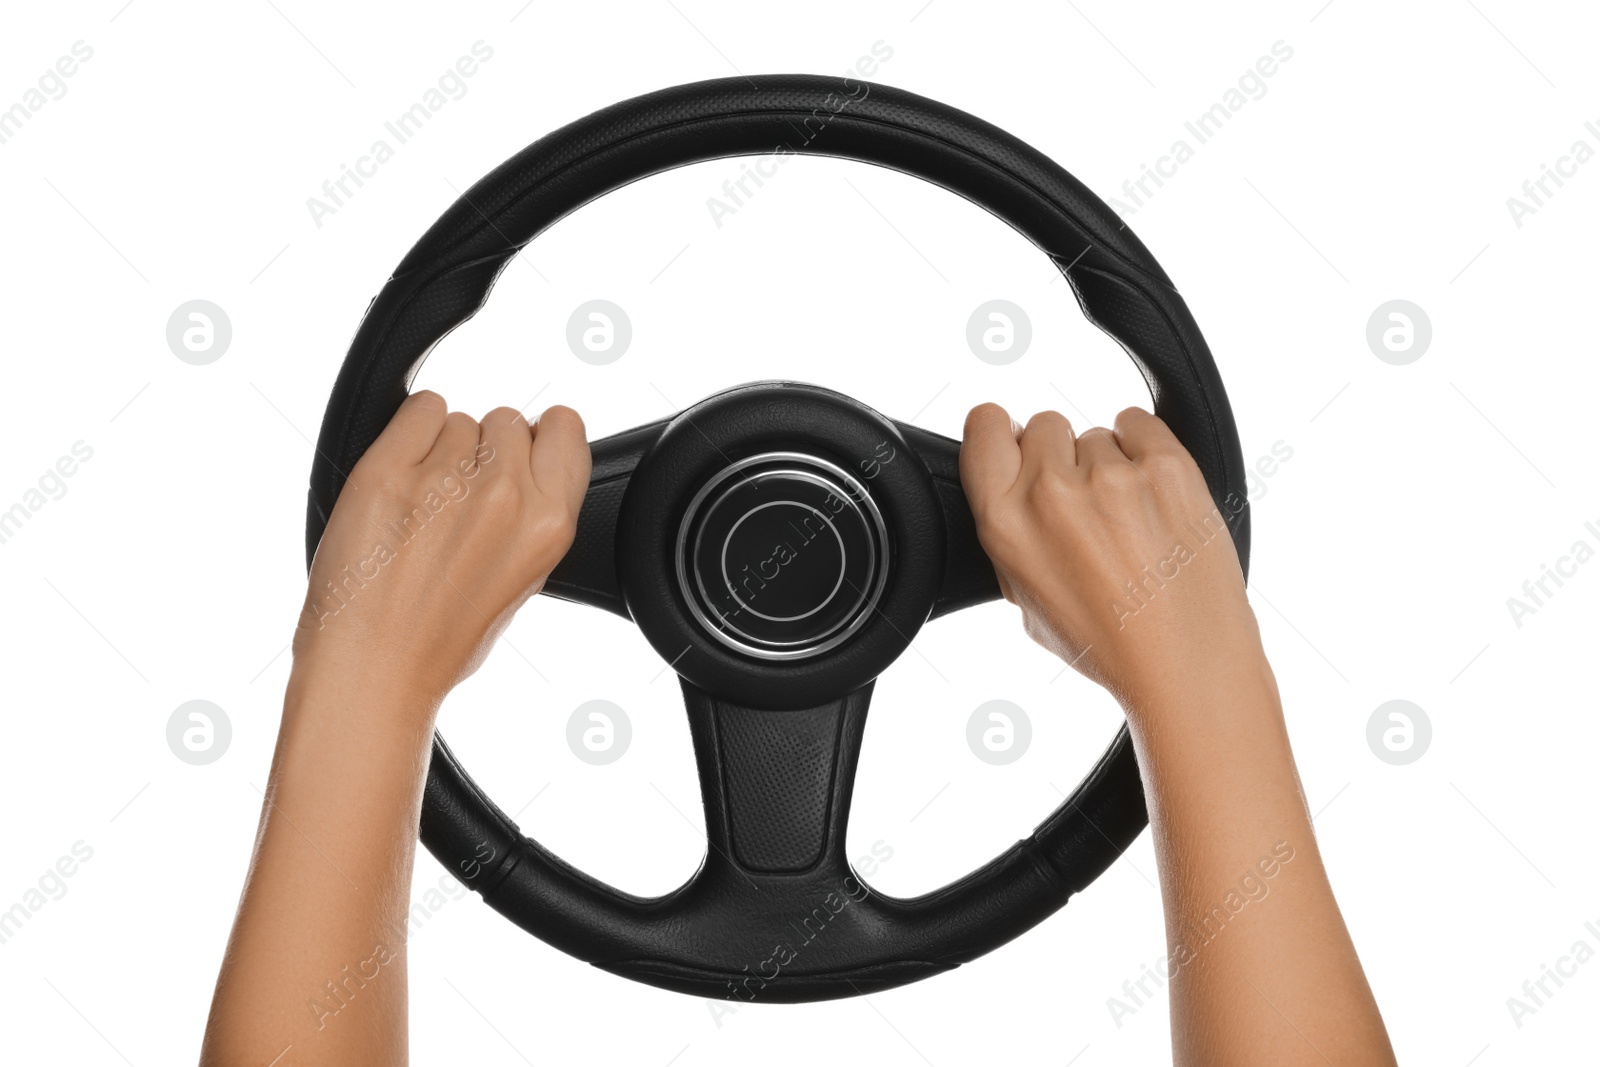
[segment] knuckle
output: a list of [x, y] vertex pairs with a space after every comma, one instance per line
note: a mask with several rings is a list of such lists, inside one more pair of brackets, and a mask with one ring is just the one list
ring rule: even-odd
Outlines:
[[974, 516], [980, 543], [992, 554], [1006, 556], [1016, 549], [1022, 539], [1022, 524], [1014, 511], [1009, 508], [989, 508]]
[[509, 406], [499, 406], [488, 412], [482, 420], [482, 425], [500, 425], [510, 423], [514, 423], [526, 426], [526, 419], [520, 410]]
[[999, 404], [992, 402], [983, 402], [970, 409], [965, 421], [966, 427], [970, 428], [992, 422], [1000, 422], [1009, 423], [1010, 416]]
[[1115, 436], [1111, 429], [1103, 426], [1093, 426], [1084, 430], [1079, 436], [1079, 441], [1095, 441], [1105, 439], [1115, 444]]
[[1029, 420], [1028, 429], [1043, 428], [1065, 429], [1070, 432], [1071, 428], [1070, 422], [1063, 414], [1058, 411], [1046, 409], [1035, 413]]
[[1046, 467], [1038, 472], [1025, 488], [1025, 498], [1030, 509], [1053, 515], [1066, 508], [1075, 488], [1073, 479], [1063, 471], [1052, 467]]
[[1090, 484], [1102, 491], [1120, 494], [1137, 493], [1149, 485], [1142, 472], [1132, 462], [1108, 462], [1095, 464], [1090, 469], [1089, 476]]
[[427, 413], [437, 413], [440, 417], [444, 416], [447, 410], [446, 402], [442, 395], [432, 390], [424, 389], [412, 394], [408, 398], [408, 403], [417, 408]]
[[1132, 428], [1137, 427], [1155, 418], [1150, 412], [1138, 406], [1130, 406], [1119, 411], [1114, 421], [1114, 425], [1118, 428]]
[[537, 543], [552, 546], [564, 553], [575, 537], [577, 522], [577, 511], [565, 502], [550, 500], [541, 503], [533, 512], [528, 522], [530, 532]]
[[491, 476], [484, 481], [479, 490], [483, 505], [488, 509], [498, 513], [508, 513], [520, 510], [523, 495], [520, 487], [513, 478], [501, 476]]
[[581, 417], [573, 408], [563, 405], [553, 405], [540, 416], [539, 422], [541, 426], [554, 429], [557, 433], [574, 435], [581, 439], [585, 436], [585, 427]]
[[1177, 483], [1189, 478], [1197, 472], [1192, 460], [1186, 455], [1168, 450], [1162, 450], [1151, 453], [1143, 460], [1142, 467], [1152, 479], [1165, 483]]

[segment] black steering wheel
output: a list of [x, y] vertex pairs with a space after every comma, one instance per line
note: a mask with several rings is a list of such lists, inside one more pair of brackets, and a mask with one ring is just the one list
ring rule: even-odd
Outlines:
[[[547, 943], [610, 972], [702, 997], [797, 1002], [872, 993], [948, 970], [992, 950], [1044, 920], [1111, 865], [1148, 823], [1139, 772], [1125, 726], [1078, 788], [1026, 839], [963, 879], [912, 900], [884, 896], [857, 878], [844, 852], [858, 751], [875, 678], [907, 647], [925, 620], [999, 597], [957, 474], [958, 442], [887, 418], [838, 392], [794, 382], [758, 382], [723, 391], [670, 418], [592, 442], [593, 471], [573, 546], [543, 591], [631, 618], [681, 678], [699, 771], [709, 852], [687, 885], [651, 900], [621, 892], [577, 870], [526, 836], [475, 784], [442, 740], [436, 737], [419, 830], [426, 848], [497, 910]], [[1250, 541], [1241, 447], [1222, 383], [1195, 321], [1156, 260], [1105, 204], [1049, 158], [994, 126], [925, 97], [853, 79], [788, 75], [715, 80], [669, 88], [608, 107], [543, 137], [479, 181], [425, 233], [369, 306], [338, 376], [323, 422], [311, 476], [306, 545], [309, 565], [348, 471], [392, 418], [431, 347], [482, 307], [498, 274], [522, 246], [570, 211], [632, 180], [708, 159], [784, 152], [849, 158], [912, 174], [972, 200], [1018, 230], [1056, 262], [1090, 320], [1120, 342], [1144, 374], [1159, 414], [1196, 459], [1245, 563]]]

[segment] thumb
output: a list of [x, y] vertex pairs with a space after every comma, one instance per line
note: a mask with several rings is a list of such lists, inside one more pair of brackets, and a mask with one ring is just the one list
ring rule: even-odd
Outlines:
[[973, 408], [967, 416], [959, 459], [959, 466], [962, 483], [975, 514], [984, 510], [990, 501], [1008, 491], [1017, 480], [1022, 464], [1022, 455], [1018, 440], [1021, 429], [1011, 418], [1005, 409], [994, 403], [985, 403]]

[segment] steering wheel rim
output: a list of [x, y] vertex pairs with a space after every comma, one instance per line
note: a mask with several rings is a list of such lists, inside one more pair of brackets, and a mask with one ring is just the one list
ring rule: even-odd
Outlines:
[[[851, 786], [873, 680], [928, 619], [999, 595], [959, 485], [957, 442], [890, 420], [835, 392], [795, 383], [757, 383], [711, 397], [676, 417], [593, 442], [594, 469], [574, 545], [544, 590], [635, 619], [664, 658], [681, 637], [696, 651], [679, 671], [698, 759], [708, 838], [707, 860], [686, 885], [660, 898], [637, 898], [589, 877], [530, 839], [478, 788], [442, 739], [436, 736], [419, 832], [428, 850], [497, 910], [555, 947], [617, 974], [698, 996], [790, 1002], [865, 994], [939, 973], [992, 950], [1048, 917], [1113, 863], [1148, 823], [1139, 774], [1126, 726], [1071, 795], [1026, 839], [961, 880], [913, 899], [888, 898], [860, 881], [843, 855]], [[1103, 202], [1043, 154], [981, 119], [909, 92], [849, 78], [784, 75], [682, 84], [611, 106], [543, 137], [476, 183], [419, 240], [369, 306], [341, 368], [324, 417], [311, 474], [306, 541], [308, 567], [348, 471], [387, 424], [433, 345], [482, 307], [499, 273], [520, 248], [569, 211], [634, 180], [692, 162], [777, 151], [847, 158], [895, 169], [947, 188], [1002, 218], [1054, 260], [1089, 319], [1119, 342], [1144, 374], [1159, 414], [1196, 459], [1247, 568], [1250, 512], [1241, 449], [1222, 381], [1192, 315], [1152, 255]], [[725, 459], [744, 459], [750, 425], [783, 425], [791, 440], [812, 419], [822, 427], [808, 439], [816, 453], [861, 463], [880, 445], [914, 458], [871, 486], [893, 504], [895, 566], [859, 635], [797, 664], [754, 661], [688, 623], [682, 593], [666, 592], [659, 570], [676, 562], [656, 544], [661, 531], [635, 519], [709, 476], [720, 462], [692, 438], [733, 435], [709, 444]], [[816, 915], [834, 937], [808, 937], [795, 915]], [[781, 843], [746, 843], [751, 826]], [[775, 751], [804, 753], [787, 765], [772, 762]]]

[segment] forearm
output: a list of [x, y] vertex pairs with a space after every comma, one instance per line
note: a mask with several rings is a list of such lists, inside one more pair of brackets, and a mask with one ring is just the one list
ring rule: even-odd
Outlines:
[[1151, 690], [1130, 707], [1130, 722], [1145, 782], [1166, 913], [1174, 1058], [1176, 1064], [1394, 1063], [1383, 1024], [1328, 882], [1294, 764], [1275, 682], [1263, 654], [1248, 647], [1246, 653], [1220, 656], [1205, 677], [1187, 676], [1167, 691]]
[[405, 1059], [407, 1010], [404, 935], [419, 812], [436, 705], [432, 698], [382, 684], [380, 671], [297, 666], [289, 686], [250, 871], [223, 963], [204, 1043], [202, 1064], [268, 1063], [292, 1046], [295, 1064], [402, 1063]]
[[1175, 1063], [1186, 1065], [1394, 1063], [1381, 1019], [1327, 881], [1294, 765], [1275, 681], [1267, 663], [1227, 519], [1192, 456], [1158, 417], [1135, 408], [1119, 413], [1114, 431], [1093, 427], [1079, 436], [1059, 413], [1038, 412], [1023, 429], [995, 405], [981, 405], [968, 414], [960, 470], [982, 541], [1006, 598], [1020, 607], [1029, 634], [1117, 696], [1129, 718], [1156, 845], [1166, 919]]

